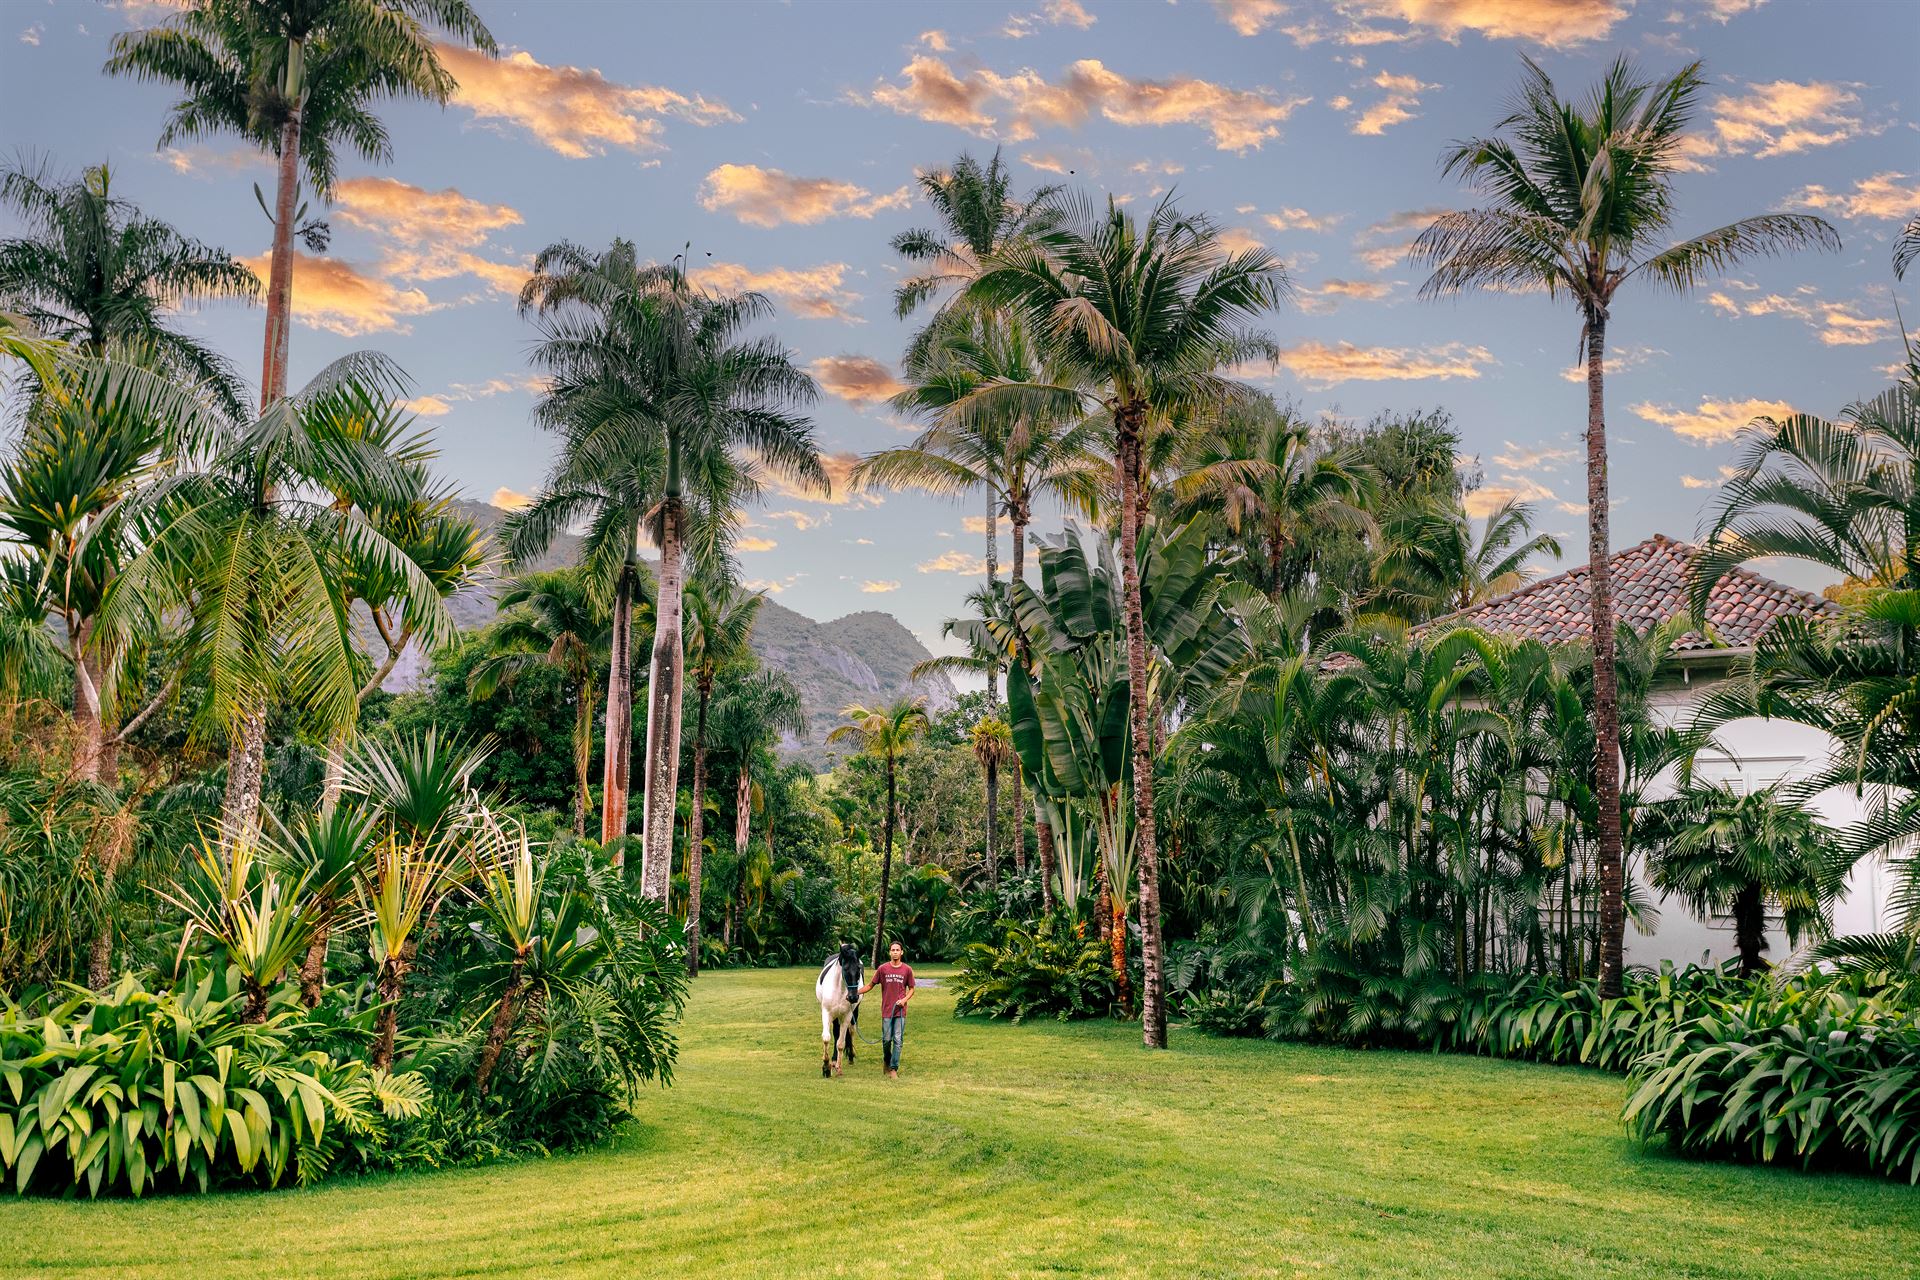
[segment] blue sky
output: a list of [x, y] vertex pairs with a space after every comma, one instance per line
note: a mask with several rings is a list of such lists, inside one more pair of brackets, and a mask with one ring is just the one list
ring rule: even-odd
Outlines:
[[[1920, 4], [1770, 0], [1136, 0], [1040, 0], [959, 4], [508, 4], [475, 0], [507, 56], [450, 62], [463, 87], [446, 109], [389, 103], [393, 164], [346, 163], [327, 258], [299, 268], [293, 355], [295, 380], [349, 349], [382, 348], [411, 374], [453, 480], [476, 498], [534, 491], [552, 444], [530, 421], [529, 330], [511, 304], [529, 256], [554, 239], [601, 247], [617, 234], [664, 259], [688, 243], [709, 284], [766, 290], [779, 308], [777, 331], [827, 388], [815, 416], [822, 445], [840, 459], [909, 438], [882, 403], [908, 330], [891, 316], [892, 234], [929, 221], [913, 172], [1001, 145], [1023, 184], [1058, 181], [1111, 191], [1143, 207], [1166, 189], [1287, 261], [1300, 297], [1267, 325], [1287, 355], [1262, 385], [1309, 411], [1365, 420], [1380, 410], [1446, 407], [1488, 479], [1483, 497], [1525, 496], [1580, 559], [1584, 389], [1569, 378], [1579, 324], [1569, 308], [1532, 295], [1421, 303], [1401, 250], [1430, 212], [1471, 201], [1437, 169], [1447, 141], [1493, 128], [1528, 52], [1567, 90], [1582, 89], [1622, 50], [1661, 72], [1704, 57], [1711, 82], [1678, 196], [1682, 235], [1767, 209], [1819, 209], [1841, 229], [1844, 252], [1760, 262], [1692, 298], [1631, 294], [1615, 304], [1609, 400], [1616, 546], [1659, 532], [1690, 537], [1746, 418], [1785, 407], [1829, 413], [1880, 387], [1900, 352], [1888, 258], [1891, 234], [1920, 208], [1920, 132], [1911, 75]], [[107, 160], [119, 194], [247, 259], [264, 253], [269, 230], [248, 186], [272, 180], [265, 163], [228, 138], [157, 152], [168, 90], [99, 75], [112, 32], [165, 17], [165, 3], [0, 3], [0, 107], [8, 151], [44, 157], [68, 171]], [[741, 556], [748, 577], [815, 618], [871, 607], [892, 611], [931, 644], [977, 573], [981, 521], [965, 509], [907, 493], [808, 500], [775, 492], [753, 519]], [[187, 321], [257, 371], [261, 312], [223, 305]]]

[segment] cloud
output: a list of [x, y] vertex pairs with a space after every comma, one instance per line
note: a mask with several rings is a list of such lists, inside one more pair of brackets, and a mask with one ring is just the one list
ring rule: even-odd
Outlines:
[[626, 86], [607, 80], [597, 69], [544, 65], [522, 50], [497, 60], [455, 45], [437, 44], [436, 53], [458, 84], [450, 100], [482, 120], [507, 122], [523, 128], [552, 151], [576, 159], [605, 154], [609, 146], [638, 151], [663, 148], [663, 117], [701, 126], [739, 122], [742, 118], [722, 103], [656, 86]]
[[1218, 232], [1217, 239], [1220, 248], [1231, 255], [1265, 247], [1265, 243], [1251, 230], [1241, 227], [1224, 228]]
[[516, 392], [538, 394], [547, 390], [548, 380], [542, 375], [519, 375], [512, 377], [494, 377], [478, 383], [451, 383], [447, 399], [463, 401], [490, 398], [494, 396]]
[[1476, 488], [1464, 497], [1462, 505], [1468, 516], [1483, 520], [1507, 502], [1538, 504], [1542, 502], [1551, 502], [1563, 506], [1553, 491], [1529, 478], [1513, 475], [1503, 475], [1499, 479]]
[[1860, 314], [1852, 303], [1822, 300], [1816, 296], [1812, 286], [1802, 286], [1791, 296], [1772, 293], [1737, 299], [1722, 291], [1714, 291], [1705, 299], [1710, 308], [1730, 316], [1758, 316], [1781, 315], [1801, 320], [1816, 332], [1825, 346], [1869, 345], [1893, 336], [1898, 330], [1893, 317], [1873, 317]]
[[1417, 235], [1424, 230], [1437, 218], [1454, 210], [1443, 207], [1429, 207], [1397, 212], [1360, 230], [1354, 237], [1355, 258], [1372, 270], [1383, 271], [1404, 261]]
[[251, 168], [263, 170], [270, 168], [270, 160], [257, 149], [240, 147], [220, 148], [195, 146], [186, 148], [172, 147], [161, 148], [158, 156], [178, 174], [199, 176], [217, 173], [224, 174]]
[[1720, 97], [1711, 108], [1717, 146], [1728, 154], [1751, 154], [1764, 157], [1788, 154], [1839, 143], [1880, 129], [1867, 123], [1856, 110], [1859, 99], [1851, 86], [1834, 82], [1797, 82], [1783, 80], [1749, 86], [1747, 93]]
[[1001, 34], [1013, 39], [1021, 39], [1032, 34], [1038, 25], [1069, 26], [1084, 30], [1094, 26], [1098, 19], [1086, 10], [1077, 0], [1047, 0], [1040, 11], [1032, 13], [1010, 17], [1001, 29]]
[[519, 212], [506, 204], [492, 204], [469, 198], [453, 187], [434, 192], [386, 177], [347, 179], [335, 188], [335, 203], [343, 222], [383, 237], [394, 244], [379, 265], [383, 274], [411, 281], [431, 281], [466, 275], [478, 277], [499, 293], [517, 295], [531, 271], [525, 263], [501, 263], [475, 253], [492, 232], [523, 223]]
[[31, 46], [38, 46], [41, 41], [41, 37], [44, 32], [44, 25], [36, 22], [30, 25], [21, 31], [18, 37], [19, 42]]
[[507, 487], [503, 486], [495, 490], [489, 500], [493, 506], [510, 511], [521, 510], [530, 505], [532, 500], [529, 496]]
[[[296, 251], [291, 305], [295, 319], [309, 326], [348, 337], [380, 332], [411, 333], [409, 318], [439, 309], [420, 289], [402, 287], [377, 276], [364, 274], [346, 259], [312, 256]], [[264, 254], [240, 262], [264, 281], [269, 273], [270, 255]]]
[[830, 516], [824, 513], [817, 514], [791, 509], [790, 510], [770, 511], [759, 513], [764, 520], [784, 520], [790, 522], [798, 533], [831, 523]]
[[797, 268], [775, 267], [759, 271], [736, 263], [712, 261], [697, 269], [693, 275], [703, 287], [728, 292], [754, 291], [764, 293], [786, 304], [798, 316], [817, 319], [835, 319], [851, 323], [864, 322], [853, 309], [862, 296], [844, 288], [842, 282], [849, 269], [846, 263], [825, 263], [810, 267]]
[[775, 549], [778, 545], [776, 540], [753, 536], [737, 538], [733, 545], [739, 551], [752, 553], [769, 551]]
[[1345, 341], [1333, 345], [1312, 341], [1282, 349], [1278, 363], [1311, 386], [1328, 386], [1347, 381], [1365, 381], [1479, 378], [1482, 366], [1497, 363], [1488, 349], [1455, 342], [1426, 348], [1361, 347]]
[[1631, 6], [1611, 0], [1339, 0], [1335, 8], [1355, 23], [1367, 21], [1399, 21], [1416, 30], [1402, 34], [1388, 29], [1350, 26], [1338, 38], [1349, 44], [1383, 43], [1421, 32], [1431, 32], [1452, 43], [1468, 31], [1493, 39], [1511, 39], [1558, 48], [1607, 38], [1613, 26], [1627, 16]]
[[1571, 448], [1555, 448], [1542, 445], [1532, 446], [1521, 446], [1506, 440], [1503, 452], [1494, 454], [1491, 460], [1496, 464], [1511, 471], [1521, 472], [1562, 465], [1578, 456], [1578, 452]]
[[907, 208], [911, 201], [911, 186], [903, 186], [889, 194], [877, 196], [854, 183], [825, 178], [798, 178], [779, 170], [726, 163], [710, 171], [700, 187], [699, 201], [708, 211], [728, 211], [740, 222], [767, 228], [785, 224], [811, 225], [833, 217], [871, 218], [881, 210]]
[[964, 576], [984, 576], [986, 569], [984, 558], [953, 548], [932, 559], [919, 563], [916, 567], [921, 574], [940, 573], [952, 573]]
[[1401, 282], [1354, 280], [1331, 278], [1316, 288], [1303, 289], [1299, 293], [1300, 310], [1313, 314], [1324, 314], [1335, 310], [1342, 300], [1381, 301], [1392, 295]]
[[1303, 209], [1290, 207], [1284, 207], [1275, 212], [1261, 215], [1261, 220], [1276, 231], [1298, 231], [1319, 232], [1328, 231], [1344, 219], [1345, 214], [1314, 215]]
[[1208, 129], [1218, 150], [1245, 151], [1279, 136], [1279, 125], [1310, 97], [1277, 97], [1269, 90], [1240, 90], [1182, 75], [1165, 80], [1135, 79], [1114, 71], [1095, 58], [1076, 61], [1054, 81], [1027, 67], [1007, 76], [981, 67], [959, 72], [940, 59], [922, 55], [911, 60], [897, 82], [879, 81], [868, 95], [850, 94], [855, 102], [978, 132], [996, 130], [1009, 142], [1026, 142], [1042, 127], [1076, 127], [1094, 115], [1124, 126], [1196, 125]]
[[767, 468], [761, 477], [763, 486], [767, 493], [788, 499], [832, 506], [852, 506], [859, 507], [879, 505], [883, 502], [882, 496], [869, 490], [853, 491], [847, 479], [861, 460], [860, 454], [850, 452], [822, 453], [821, 462], [831, 486], [830, 492], [825, 494], [797, 483]]
[[[1670, 354], [1663, 349], [1641, 346], [1629, 347], [1608, 347], [1606, 359], [1606, 371], [1609, 375], [1644, 365], [1657, 356], [1665, 356]], [[1587, 365], [1583, 360], [1560, 370], [1560, 375], [1563, 380], [1576, 384], [1585, 382], [1587, 375]]]
[[863, 593], [874, 594], [884, 594], [896, 591], [903, 585], [897, 580], [863, 580], [860, 585], [860, 589]]
[[950, 46], [947, 36], [943, 31], [935, 29], [922, 32], [917, 39], [917, 43], [931, 50], [942, 52], [949, 50]]
[[[978, 536], [984, 536], [987, 531], [987, 521], [985, 516], [965, 516], [962, 521], [963, 531]], [[1009, 518], [1002, 516], [997, 518], [995, 523], [996, 531], [1011, 534], [1011, 522]]]
[[1696, 477], [1689, 474], [1682, 474], [1679, 478], [1682, 485], [1685, 489], [1694, 490], [1719, 487], [1721, 480]]
[[906, 388], [884, 364], [870, 357], [853, 355], [818, 358], [807, 367], [822, 387], [837, 397], [859, 406], [881, 403]]
[[1278, 22], [1287, 12], [1287, 6], [1278, 0], [1213, 0], [1213, 7], [1219, 19], [1244, 37], [1252, 37]]
[[1793, 413], [1791, 406], [1785, 402], [1750, 399], [1736, 401], [1704, 398], [1694, 410], [1677, 410], [1667, 406], [1645, 402], [1632, 406], [1633, 412], [1645, 420], [1667, 427], [1682, 437], [1701, 443], [1718, 443], [1731, 439], [1756, 418], [1764, 416], [1778, 418]]
[[1426, 84], [1411, 76], [1395, 75], [1383, 70], [1373, 78], [1372, 83], [1385, 91], [1384, 96], [1365, 110], [1352, 124], [1351, 133], [1367, 136], [1378, 136], [1391, 126], [1416, 117], [1421, 93], [1441, 88], [1436, 84]]
[[1920, 214], [1920, 181], [1902, 186], [1908, 175], [1890, 170], [1856, 181], [1851, 194], [1830, 192], [1823, 186], [1815, 184], [1803, 188], [1788, 199], [1788, 203], [1823, 210], [1832, 210], [1847, 218], [1865, 218], [1889, 220], [1902, 220]]
[[779, 595], [805, 575], [796, 573], [777, 580], [763, 579], [743, 580], [740, 585], [744, 590], [762, 592], [769, 595]]
[[424, 395], [400, 402], [399, 407], [419, 416], [432, 417], [445, 416], [451, 412], [451, 406], [447, 400], [435, 395]]

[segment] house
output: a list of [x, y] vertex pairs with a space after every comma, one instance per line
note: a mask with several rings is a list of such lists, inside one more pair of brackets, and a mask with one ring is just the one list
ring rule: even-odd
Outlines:
[[[1839, 611], [1835, 602], [1739, 567], [1725, 576], [1709, 595], [1705, 634], [1689, 630], [1674, 643], [1671, 679], [1654, 693], [1654, 712], [1670, 724], [1690, 723], [1707, 691], [1724, 680], [1770, 626], [1786, 617], [1821, 618]], [[1696, 765], [1696, 776], [1746, 791], [1805, 777], [1826, 761], [1834, 740], [1816, 729], [1767, 719], [1749, 718], [1728, 723], [1715, 738], [1720, 749], [1701, 753]], [[1590, 575], [1586, 564], [1424, 624], [1414, 635], [1434, 634], [1458, 625], [1471, 625], [1494, 634], [1530, 637], [1550, 644], [1589, 641]], [[1697, 547], [1659, 535], [1611, 555], [1616, 617], [1640, 633], [1687, 613], [1688, 572]], [[1731, 920], [1696, 920], [1680, 902], [1657, 900], [1661, 918], [1650, 936], [1629, 930], [1626, 942], [1628, 963], [1723, 961], [1734, 954]], [[1858, 866], [1833, 914], [1837, 934], [1876, 932], [1891, 928], [1891, 873], [1882, 862]], [[1863, 802], [1844, 790], [1825, 793], [1812, 806], [1837, 827], [1855, 822], [1864, 812]], [[1777, 963], [1791, 953], [1784, 936], [1769, 934], [1768, 956]]]

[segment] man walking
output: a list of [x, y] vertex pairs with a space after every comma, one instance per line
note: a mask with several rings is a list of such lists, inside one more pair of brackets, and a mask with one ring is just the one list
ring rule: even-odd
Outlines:
[[888, 961], [877, 968], [872, 979], [860, 990], [863, 995], [877, 985], [881, 988], [883, 1027], [882, 1043], [886, 1078], [897, 1078], [903, 1042], [906, 1007], [914, 993], [916, 984], [913, 969], [903, 962], [903, 946], [897, 941], [890, 944]]

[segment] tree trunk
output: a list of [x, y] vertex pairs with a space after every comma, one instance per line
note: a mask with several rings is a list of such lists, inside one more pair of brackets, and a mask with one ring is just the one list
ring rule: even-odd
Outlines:
[[685, 931], [688, 975], [698, 975], [702, 900], [705, 777], [706, 769], [706, 726], [710, 691], [703, 687], [699, 693], [693, 756], [693, 771], [687, 859], [688, 897]]
[[1588, 314], [1588, 402], [1587, 455], [1590, 609], [1594, 668], [1595, 794], [1598, 812], [1597, 867], [1600, 894], [1599, 983], [1603, 997], [1619, 996], [1623, 990], [1624, 874], [1620, 804], [1620, 741], [1610, 554], [1607, 448], [1603, 396], [1606, 312], [1596, 305]]
[[680, 498], [671, 495], [662, 503], [660, 561], [646, 731], [646, 754], [643, 790], [643, 857], [641, 889], [642, 895], [665, 903], [670, 884], [681, 725], [681, 688], [684, 660], [681, 631], [683, 573], [680, 525], [682, 510]]
[[265, 746], [266, 718], [265, 708], [246, 712], [231, 732], [227, 781], [223, 806], [223, 832], [228, 842], [252, 842], [259, 834]]
[[[1016, 871], [1024, 877], [1028, 867], [1025, 829], [1027, 809], [1023, 802], [1023, 767], [1016, 755], [1012, 779], [1012, 811], [1014, 816], [1013, 853]], [[1011, 600], [1013, 584], [1022, 582], [1024, 571], [1024, 533], [1027, 522], [1025, 496], [1017, 496], [1010, 504], [1011, 536], [1011, 558], [1009, 587]], [[1023, 668], [1030, 668], [1030, 656], [1024, 632], [1015, 627], [1016, 656]], [[1043, 901], [1050, 900], [1051, 888], [1043, 885]]]
[[389, 955], [382, 964], [377, 983], [377, 989], [382, 1005], [377, 1026], [377, 1036], [375, 1050], [371, 1064], [375, 1070], [390, 1071], [394, 1056], [399, 1006], [404, 984], [406, 962], [403, 956]]
[[617, 868], [625, 864], [624, 839], [627, 833], [632, 701], [632, 616], [634, 600], [634, 576], [630, 565], [625, 565], [618, 583], [611, 621], [608, 703], [605, 720], [605, 756], [603, 782], [602, 844], [614, 847], [612, 863]]
[[1039, 803], [1037, 795], [1034, 802], [1037, 852], [1041, 867], [1043, 911], [1050, 911], [1056, 906], [1055, 881], [1057, 873], [1055, 846], [1051, 824], [1039, 811]]
[[989, 885], [994, 888], [998, 887], [999, 866], [997, 841], [999, 820], [998, 797], [998, 764], [990, 760], [985, 765], [985, 783], [987, 814], [986, 833], [986, 862]]
[[329, 817], [336, 809], [344, 787], [345, 759], [347, 744], [347, 733], [345, 729], [340, 729], [329, 735], [326, 750], [320, 808], [321, 817]]
[[1127, 945], [1126, 918], [1124, 908], [1117, 896], [1110, 896], [1108, 900], [1111, 919], [1108, 934], [1116, 985], [1117, 1000], [1123, 1017], [1130, 1012], [1132, 996], [1127, 965]]
[[[987, 588], [990, 596], [997, 582], [997, 528], [998, 510], [997, 495], [990, 484], [987, 489], [985, 540], [985, 563]], [[998, 683], [1000, 668], [997, 660], [990, 660], [987, 669], [987, 682], [988, 704], [990, 712], [997, 714], [999, 703]]]
[[[302, 124], [300, 108], [296, 108], [281, 127], [270, 273], [266, 301], [267, 310], [261, 391], [261, 410], [286, 396], [293, 265], [292, 239], [297, 217], [299, 186], [299, 150]], [[296, 44], [293, 57], [299, 57]]]
[[270, 992], [265, 985], [248, 984], [242, 1020], [244, 1023], [255, 1024], [263, 1023], [266, 1019]]
[[1740, 971], [1743, 976], [1753, 976], [1769, 968], [1764, 956], [1766, 948], [1764, 898], [1762, 887], [1758, 883], [1749, 882], [1740, 889], [1735, 898], [1733, 907]]
[[1137, 544], [1144, 498], [1140, 466], [1142, 409], [1129, 403], [1115, 414], [1121, 500], [1121, 562], [1130, 690], [1129, 711], [1132, 729], [1133, 773], [1143, 971], [1141, 1010], [1143, 1044], [1149, 1048], [1167, 1048], [1167, 1035], [1158, 880], [1158, 856], [1154, 813], [1153, 730], [1147, 696], [1149, 677], [1137, 551]]
[[476, 1093], [483, 1097], [512, 1028], [516, 1003], [523, 981], [525, 956], [516, 952], [512, 963], [509, 978], [498, 1005], [478, 1062], [475, 1079]]
[[299, 977], [303, 1004], [308, 1008], [316, 1008], [324, 991], [327, 957], [333, 923], [333, 904], [329, 901], [322, 907], [313, 937], [299, 970]]
[[583, 677], [577, 691], [578, 706], [574, 738], [576, 781], [576, 792], [573, 828], [576, 837], [584, 836], [586, 815], [591, 803], [590, 784], [591, 746], [593, 710], [593, 684], [589, 674]]
[[890, 757], [887, 761], [887, 807], [884, 826], [884, 846], [882, 876], [880, 883], [876, 924], [871, 963], [877, 967], [882, 953], [894, 842], [896, 791], [896, 773], [894, 760]]

